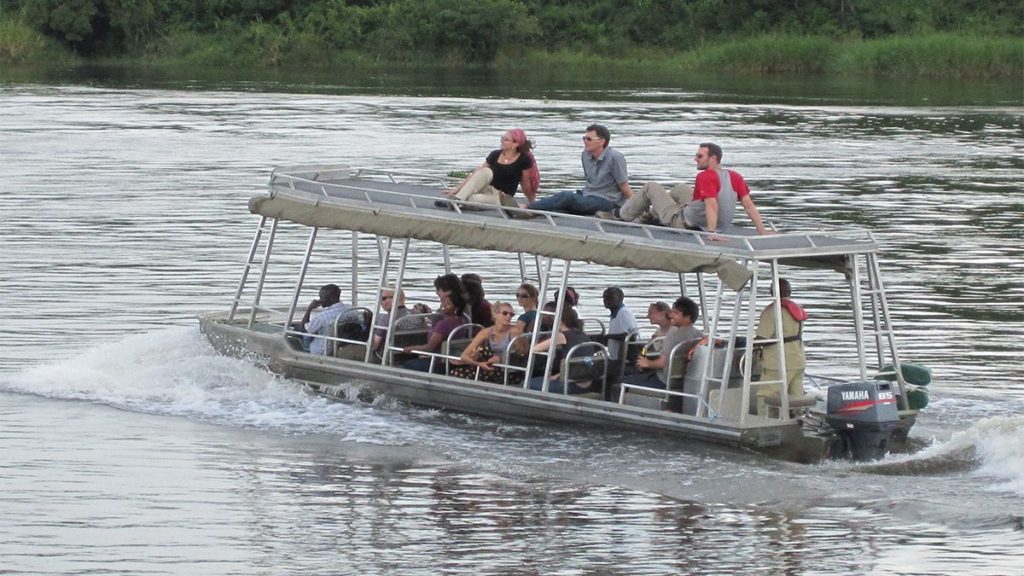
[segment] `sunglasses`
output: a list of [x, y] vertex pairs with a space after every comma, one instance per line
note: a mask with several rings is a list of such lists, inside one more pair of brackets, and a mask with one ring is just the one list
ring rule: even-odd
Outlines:
[[527, 293], [517, 293], [517, 298], [528, 298], [531, 296]]
[[601, 138], [597, 137], [583, 136], [582, 139], [589, 142], [594, 141], [601, 140]]
[[514, 312], [506, 310], [504, 311], [500, 311], [499, 314], [503, 316], [512, 316]]

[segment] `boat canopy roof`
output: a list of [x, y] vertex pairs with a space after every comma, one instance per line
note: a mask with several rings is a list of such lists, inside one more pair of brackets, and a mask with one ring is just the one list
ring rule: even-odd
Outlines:
[[270, 181], [270, 194], [252, 197], [248, 203], [251, 213], [311, 226], [430, 241], [473, 249], [532, 254], [576, 261], [586, 261], [609, 266], [680, 273], [715, 272], [731, 289], [740, 290], [751, 276], [750, 261], [776, 259], [800, 266], [846, 271], [849, 255], [877, 251], [877, 245], [868, 233], [858, 230], [834, 230], [758, 236], [752, 229], [734, 228], [731, 235], [712, 235], [680, 229], [486, 205], [463, 204], [457, 209], [435, 206], [445, 181], [400, 173], [351, 169], [346, 167], [302, 166], [274, 169]]

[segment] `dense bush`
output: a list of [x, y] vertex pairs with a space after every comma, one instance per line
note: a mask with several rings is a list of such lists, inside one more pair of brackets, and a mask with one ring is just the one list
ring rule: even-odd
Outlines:
[[[303, 60], [309, 55], [353, 51], [395, 61], [412, 57], [440, 57], [447, 60], [488, 62], [500, 55], [510, 56], [530, 50], [554, 53], [565, 50], [615, 57], [632, 50], [688, 51], [708, 44], [778, 35], [874, 40], [895, 35], [946, 33], [1022, 37], [1024, 26], [1019, 0], [918, 0], [910, 3], [885, 0], [594, 0], [310, 0], [299, 2], [285, 0], [0, 0], [0, 14], [15, 14], [34, 29], [85, 55], [138, 55], [150, 50], [187, 50], [186, 42], [210, 42], [215, 46], [193, 48], [228, 62], [280, 63]], [[786, 50], [800, 52], [807, 47], [789, 46]]]

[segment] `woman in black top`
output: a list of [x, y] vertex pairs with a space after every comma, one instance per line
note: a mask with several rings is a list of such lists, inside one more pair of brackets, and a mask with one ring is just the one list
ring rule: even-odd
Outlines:
[[517, 128], [506, 131], [502, 136], [499, 149], [491, 152], [483, 164], [461, 183], [444, 194], [449, 198], [470, 202], [516, 206], [513, 197], [520, 186], [529, 203], [535, 200], [540, 177], [532, 151], [533, 145], [522, 129]]

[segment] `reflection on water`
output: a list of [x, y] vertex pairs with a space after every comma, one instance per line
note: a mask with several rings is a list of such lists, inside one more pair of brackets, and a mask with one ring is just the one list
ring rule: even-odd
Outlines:
[[[576, 92], [568, 99], [372, 96], [339, 87], [334, 94], [280, 94], [281, 84], [258, 83], [245, 90], [199, 91], [0, 85], [0, 206], [9, 225], [0, 238], [0, 311], [6, 336], [1, 357], [0, 506], [15, 523], [0, 523], [0, 555], [16, 570], [41, 573], [81, 571], [119, 559], [121, 572], [216, 573], [330, 573], [825, 573], [1012, 573], [1021, 534], [1013, 531], [1024, 471], [1019, 452], [1024, 386], [1018, 346], [1024, 336], [1024, 220], [1022, 112], [999, 101], [988, 107], [870, 107], [870, 98], [804, 106], [796, 97], [778, 105], [710, 92], [671, 89]], [[691, 179], [695, 144], [712, 139], [724, 145], [727, 164], [744, 173], [764, 214], [784, 229], [822, 222], [867, 227], [886, 250], [882, 261], [904, 356], [934, 370], [933, 403], [914, 427], [921, 440], [939, 439], [934, 462], [955, 461], [932, 476], [886, 475], [840, 465], [795, 468], [717, 449], [601, 431], [526, 426], [394, 406], [362, 407], [310, 399], [260, 371], [210, 354], [199, 342], [194, 314], [228, 306], [255, 223], [245, 212], [247, 197], [262, 190], [270, 166], [328, 161], [440, 174], [476, 166], [506, 126], [522, 125], [535, 141], [545, 190], [574, 186], [579, 181], [579, 132], [595, 120], [611, 126], [614, 146], [625, 152], [635, 181]], [[828, 317], [840, 306], [834, 280], [807, 273], [796, 282], [797, 297], [813, 314], [806, 328], [810, 360], [828, 364], [850, 341]], [[608, 283], [622, 285], [629, 305], [640, 312], [673, 284], [653, 274], [600, 270], [576, 280], [584, 316], [603, 317], [599, 294]], [[501, 278], [508, 268], [455, 255], [456, 269], [481, 272], [492, 299], [508, 299], [518, 278]], [[438, 250], [425, 245], [411, 262], [411, 275], [424, 283], [411, 296], [428, 299]], [[345, 281], [349, 270], [326, 263], [316, 278]], [[284, 290], [266, 295], [277, 306], [291, 298]], [[325, 248], [347, 257], [346, 238]]]

